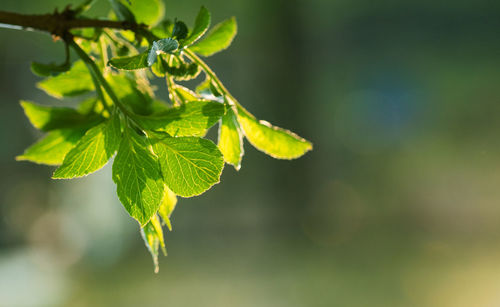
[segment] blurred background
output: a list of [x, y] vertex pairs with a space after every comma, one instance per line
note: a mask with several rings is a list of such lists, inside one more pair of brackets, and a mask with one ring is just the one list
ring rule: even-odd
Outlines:
[[[165, 0], [166, 16], [192, 23], [201, 4], [211, 10], [213, 24], [236, 15], [240, 31], [231, 48], [207, 60], [233, 94], [257, 117], [292, 130], [314, 143], [314, 150], [296, 161], [276, 161], [245, 144], [246, 153], [240, 172], [226, 166], [221, 182], [201, 197], [180, 200], [172, 219], [174, 230], [165, 234], [169, 255], [160, 259], [160, 274], [154, 274], [152, 261], [139, 234], [137, 223], [130, 218], [117, 199], [109, 165], [91, 177], [68, 181], [51, 181], [52, 168], [13, 160], [40, 136], [28, 123], [18, 103], [19, 99], [61, 104], [34, 87], [39, 78], [30, 74], [30, 61], [59, 62], [63, 57], [62, 43], [53, 43], [48, 35], [0, 29], [0, 292], [0, 306], [279, 306], [416, 306], [421, 307], [500, 306], [500, 72], [500, 2], [485, 0], [468, 1], [268, 0]], [[0, 9], [28, 13], [45, 13], [79, 1], [57, 0], [43, 1], [1, 0]], [[101, 15], [108, 10], [108, 1], [101, 0], [89, 15]], [[160, 96], [166, 99], [165, 88], [160, 80]]]

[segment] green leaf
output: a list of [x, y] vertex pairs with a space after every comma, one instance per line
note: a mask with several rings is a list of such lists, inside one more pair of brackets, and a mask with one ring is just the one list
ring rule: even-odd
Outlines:
[[145, 137], [140, 136], [130, 128], [126, 128], [113, 164], [112, 171], [113, 180], [117, 186], [117, 193], [120, 200], [128, 212], [133, 218], [137, 219], [142, 226], [146, 225], [152, 217], [156, 214], [163, 199], [164, 193], [164, 186], [157, 156], [152, 153], [150, 144], [146, 141]]
[[300, 157], [313, 148], [311, 143], [292, 132], [272, 125], [264, 121], [259, 121], [250, 113], [241, 107], [238, 107], [238, 120], [244, 132], [246, 137], [253, 146], [263, 152], [277, 159], [294, 159]]
[[79, 128], [75, 128], [55, 130], [51, 131], [43, 138], [31, 146], [21, 155], [16, 157], [16, 160], [21, 161], [30, 161], [38, 164], [57, 165], [61, 164], [66, 155], [75, 145], [85, 133], [86, 129], [81, 127]]
[[158, 273], [159, 269], [158, 257], [159, 253], [159, 247], [161, 246], [164, 254], [166, 255], [166, 251], [165, 246], [163, 232], [160, 221], [156, 213], [147, 224], [143, 227], [141, 227], [141, 235], [145, 242], [145, 244], [152, 256], [154, 264], [155, 269], [155, 273]]
[[162, 63], [164, 68], [170, 75], [174, 76], [176, 80], [185, 81], [193, 79], [197, 77], [201, 71], [201, 70], [198, 64], [194, 63], [186, 63], [182, 62], [177, 65], [179, 66], [172, 66], [168, 65], [164, 60]]
[[212, 28], [204, 39], [198, 42], [194, 45], [190, 47], [191, 50], [203, 56], [207, 57], [226, 49], [230, 46], [233, 40], [237, 33], [237, 26], [235, 16], [218, 24]]
[[204, 81], [198, 85], [195, 89], [195, 92], [204, 96], [208, 95], [208, 96], [212, 95], [216, 97], [222, 96], [218, 91], [213, 84], [212, 80], [208, 77], [206, 77]]
[[119, 20], [123, 21], [127, 21], [133, 23], [137, 22], [136, 21], [134, 15], [127, 6], [126, 6], [119, 0], [109, 0], [111, 4], [113, 10]]
[[153, 42], [152, 48], [150, 49], [148, 54], [147, 61], [148, 66], [152, 66], [156, 61], [157, 60], [157, 56], [162, 53], [169, 53], [178, 49], [179, 45], [178, 41], [174, 39], [170, 38], [166, 38], [164, 39], [158, 40]]
[[146, 115], [150, 114], [152, 111], [151, 107], [153, 100], [145, 90], [141, 90], [136, 81], [133, 79], [125, 75], [108, 75], [106, 79], [117, 96], [120, 101], [131, 109], [137, 114]]
[[128, 3], [124, 4], [134, 15], [137, 23], [143, 23], [149, 26], [154, 26], [163, 18], [164, 14], [164, 5], [162, 0], [133, 0]]
[[172, 36], [173, 26], [172, 21], [167, 19], [167, 20], [162, 21], [162, 22], [153, 28], [151, 30], [153, 34], [157, 37], [163, 38]]
[[134, 70], [147, 68], [149, 67], [147, 59], [149, 53], [147, 51], [137, 55], [122, 57], [116, 57], [111, 59], [107, 64], [117, 69], [126, 70]]
[[218, 146], [224, 157], [225, 162], [234, 166], [236, 170], [239, 170], [241, 166], [241, 161], [244, 153], [243, 146], [243, 134], [240, 129], [236, 116], [232, 108], [228, 108], [226, 114], [222, 117], [221, 122], [219, 126], [219, 131]]
[[34, 127], [43, 131], [48, 131], [57, 129], [73, 127], [96, 118], [96, 116], [92, 117], [87, 116], [72, 108], [60, 107], [51, 107], [39, 105], [26, 101], [21, 101], [21, 105], [23, 108], [26, 115]]
[[197, 41], [198, 39], [202, 37], [207, 30], [210, 24], [211, 17], [209, 11], [203, 6], [202, 6], [196, 18], [193, 30], [191, 32], [187, 38], [182, 41], [182, 47], [186, 47], [191, 45]]
[[82, 61], [75, 62], [70, 70], [55, 77], [48, 78], [38, 83], [38, 87], [53, 97], [60, 98], [67, 96], [75, 96], [94, 90], [94, 86], [90, 75], [85, 65]]
[[153, 149], [159, 159], [165, 182], [170, 189], [176, 194], [183, 197], [189, 197], [201, 194], [207, 190], [213, 185], [219, 182], [220, 177], [224, 164], [223, 158], [221, 153], [213, 142], [207, 139], [192, 137], [170, 137], [166, 135], [159, 139], [152, 139]]
[[166, 190], [164, 198], [160, 207], [158, 211], [158, 213], [161, 217], [169, 230], [171, 231], [172, 229], [170, 218], [171, 215], [176, 206], [177, 202], [177, 198], [174, 192], [172, 191], [165, 185], [165, 190]]
[[188, 29], [185, 23], [181, 21], [176, 21], [173, 28], [172, 32], [172, 36], [179, 40], [185, 39], [186, 38], [188, 33]]
[[76, 17], [77, 16], [85, 12], [91, 8], [92, 6], [97, 0], [86, 0], [83, 2], [74, 9], [74, 13]]
[[199, 98], [196, 93], [193, 92], [189, 89], [180, 85], [175, 85], [174, 88], [174, 90], [179, 98], [185, 103], [187, 103], [193, 101], [199, 100]]
[[225, 105], [217, 102], [202, 100], [196, 101], [192, 101], [181, 106], [172, 108], [164, 112], [150, 116], [135, 116], [134, 119], [142, 126], [146, 129], [156, 131], [163, 131], [174, 136], [204, 136], [207, 130], [219, 120], [225, 112]]
[[108, 120], [88, 130], [84, 136], [79, 141], [74, 148], [69, 151], [62, 164], [53, 174], [53, 179], [67, 179], [85, 176], [102, 168], [114, 154], [118, 148], [121, 134], [120, 127], [120, 121], [119, 117], [116, 113]]
[[158, 55], [156, 61], [155, 59], [155, 63], [151, 66], [151, 70], [157, 77], [161, 78], [165, 77], [165, 72], [166, 74], [165, 68], [166, 66], [165, 61], [162, 57], [161, 55]]
[[63, 72], [65, 72], [69, 70], [71, 66], [69, 61], [61, 64], [52, 63], [48, 64], [45, 64], [37, 62], [32, 62], [31, 65], [31, 69], [34, 74], [43, 77], [56, 76]]

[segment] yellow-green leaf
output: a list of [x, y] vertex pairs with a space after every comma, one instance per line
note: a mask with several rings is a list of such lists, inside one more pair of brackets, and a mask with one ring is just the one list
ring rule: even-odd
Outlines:
[[87, 121], [95, 119], [95, 117], [90, 117], [83, 114], [72, 108], [60, 107], [51, 107], [39, 105], [26, 101], [21, 101], [21, 105], [23, 108], [26, 115], [34, 127], [41, 130], [46, 131], [57, 129], [73, 127], [81, 124]]
[[155, 273], [158, 273], [159, 269], [158, 257], [159, 255], [159, 247], [161, 246], [164, 254], [166, 255], [166, 250], [164, 240], [163, 232], [160, 221], [156, 213], [147, 224], [143, 227], [141, 227], [141, 234], [145, 242], [145, 244], [152, 256], [155, 268]]
[[210, 24], [211, 18], [210, 13], [206, 8], [202, 6], [196, 18], [195, 23], [193, 29], [190, 33], [186, 39], [182, 40], [181, 45], [184, 47], [190, 46], [192, 44], [202, 37], [207, 30]]
[[221, 153], [213, 142], [207, 139], [192, 137], [172, 137], [164, 136], [164, 137], [153, 140], [153, 150], [159, 159], [164, 179], [168, 187], [176, 194], [183, 197], [190, 197], [201, 194], [207, 190], [213, 185], [219, 182], [220, 177], [224, 164], [223, 158]]
[[82, 61], [75, 62], [70, 70], [55, 77], [50, 77], [38, 83], [37, 86], [48, 94], [59, 99], [66, 96], [75, 96], [94, 90], [94, 85], [90, 75], [85, 65]]
[[74, 148], [69, 151], [62, 164], [54, 173], [52, 178], [57, 179], [67, 179], [84, 176], [94, 172], [102, 168], [114, 154], [118, 148], [120, 141], [120, 121], [118, 115], [116, 114], [108, 120], [88, 130], [84, 136], [79, 141]]
[[116, 156], [113, 163], [112, 174], [113, 180], [117, 186], [117, 193], [121, 202], [132, 217], [138, 220], [142, 226], [146, 225], [152, 217], [156, 214], [163, 199], [164, 193], [164, 186], [157, 156], [151, 151], [151, 147], [144, 137], [137, 135], [137, 133], [128, 127], [123, 136]]
[[74, 128], [54, 130], [50, 132], [43, 138], [31, 146], [21, 155], [16, 157], [16, 160], [21, 161], [31, 161], [39, 164], [58, 165], [62, 163], [66, 155], [75, 145], [85, 133], [87, 129], [81, 128]]
[[177, 107], [172, 108], [164, 112], [150, 116], [135, 116], [134, 119], [146, 129], [156, 131], [163, 131], [173, 136], [204, 136], [207, 130], [217, 122], [225, 112], [225, 106], [217, 102], [205, 100], [199, 100], [190, 102]]
[[164, 4], [162, 0], [134, 0], [124, 4], [134, 15], [137, 23], [143, 23], [149, 26], [153, 26], [157, 24], [162, 18], [164, 14]]
[[111, 59], [107, 64], [117, 69], [126, 70], [134, 70], [148, 68], [149, 66], [147, 61], [149, 52], [146, 51], [137, 55], [121, 57], [116, 57]]
[[166, 190], [164, 198], [161, 205], [160, 206], [158, 213], [161, 217], [168, 228], [171, 232], [172, 228], [170, 218], [171, 215], [176, 206], [177, 202], [177, 198], [174, 192], [172, 191], [165, 185], [165, 190]]
[[235, 16], [216, 25], [211, 29], [203, 40], [197, 42], [197, 43], [190, 47], [191, 50], [203, 56], [207, 57], [224, 50], [228, 48], [231, 44], [233, 40], [237, 33], [237, 26]]
[[236, 170], [239, 170], [241, 166], [241, 161], [244, 153], [243, 146], [243, 134], [240, 129], [235, 113], [230, 107], [222, 118], [219, 127], [219, 131], [218, 146], [224, 157], [225, 162], [234, 166]]
[[250, 113], [241, 107], [238, 107], [238, 120], [243, 130], [246, 137], [253, 146], [263, 152], [277, 159], [294, 159], [300, 157], [308, 151], [312, 149], [312, 144], [308, 141], [300, 137], [294, 133], [288, 130], [274, 126], [265, 121], [258, 120]]

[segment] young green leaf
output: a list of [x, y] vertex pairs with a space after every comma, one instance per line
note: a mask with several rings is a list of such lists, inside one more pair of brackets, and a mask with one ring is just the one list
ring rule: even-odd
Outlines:
[[201, 194], [207, 190], [213, 185], [219, 182], [220, 177], [224, 164], [223, 158], [221, 153], [213, 142], [207, 139], [192, 137], [170, 137], [166, 135], [159, 139], [152, 139], [153, 150], [159, 159], [165, 182], [170, 189], [176, 194], [183, 197], [190, 197]]
[[79, 5], [73, 10], [75, 15], [76, 16], [77, 16], [85, 12], [91, 8], [92, 6], [97, 0], [86, 0]]
[[187, 37], [188, 31], [188, 29], [185, 23], [181, 21], [176, 21], [173, 28], [172, 32], [172, 36], [179, 40], [181, 40]]
[[21, 105], [23, 108], [26, 115], [34, 127], [43, 131], [48, 131], [56, 129], [67, 128], [73, 127], [81, 124], [87, 121], [95, 120], [96, 116], [88, 116], [83, 114], [72, 108], [60, 107], [51, 107], [39, 105], [26, 101], [21, 101]]
[[160, 78], [166, 77], [165, 76], [165, 72], [166, 74], [165, 68], [166, 66], [165, 61], [162, 57], [162, 55], [158, 55], [157, 58], [154, 63], [151, 67], [151, 72], [152, 70], [153, 74]]
[[152, 48], [150, 49], [148, 54], [147, 61], [148, 66], [152, 66], [156, 61], [157, 60], [157, 56], [162, 53], [170, 53], [178, 49], [179, 45], [178, 41], [174, 39], [170, 38], [166, 38], [164, 39], [158, 40], [153, 42]]
[[133, 79], [126, 75], [120, 74], [118, 75], [110, 75], [106, 77], [106, 79], [120, 101], [134, 112], [138, 114], [144, 115], [148, 115], [152, 112], [151, 108], [153, 100], [146, 91], [146, 90], [139, 88], [138, 84], [135, 79]]
[[53, 97], [60, 98], [67, 96], [74, 96], [94, 90], [94, 86], [90, 75], [85, 65], [82, 61], [75, 62], [70, 70], [55, 77], [50, 77], [38, 83], [37, 86]]
[[198, 39], [202, 37], [207, 30], [210, 24], [211, 17], [209, 12], [206, 8], [202, 6], [196, 18], [193, 30], [191, 32], [187, 38], [183, 40], [181, 44], [183, 48], [184, 47], [187, 47], [191, 45], [197, 41]]
[[206, 77], [204, 81], [198, 85], [195, 89], [195, 92], [201, 95], [203, 96], [201, 97], [208, 96], [212, 96], [217, 97], [222, 96], [218, 91], [213, 84], [212, 80], [208, 77]]
[[147, 51], [137, 55], [122, 57], [116, 57], [111, 59], [107, 64], [117, 69], [126, 70], [134, 70], [147, 68], [149, 67], [147, 59], [149, 53]]
[[176, 206], [177, 202], [177, 198], [174, 192], [172, 192], [165, 184], [165, 190], [166, 190], [164, 198], [161, 205], [160, 206], [158, 213], [161, 217], [169, 230], [171, 231], [172, 229], [170, 218], [171, 215]]
[[227, 112], [222, 118], [219, 127], [219, 131], [218, 146], [224, 157], [225, 162], [234, 166], [236, 170], [239, 170], [241, 166], [241, 161], [244, 153], [243, 146], [243, 134], [240, 129], [236, 116], [232, 108], [228, 108]]
[[71, 66], [69, 62], [69, 61], [61, 64], [57, 64], [53, 63], [47, 64], [36, 62], [32, 62], [31, 65], [31, 69], [34, 74], [43, 77], [56, 76], [63, 72], [65, 72], [69, 70]]
[[134, 15], [137, 23], [143, 23], [152, 26], [156, 25], [162, 18], [164, 14], [164, 5], [162, 0], [134, 0], [124, 4]]
[[174, 90], [179, 98], [184, 102], [182, 103], [187, 103], [192, 101], [196, 101], [200, 99], [197, 94], [193, 92], [189, 89], [180, 85], [176, 85], [175, 87], [174, 85]]
[[108, 120], [88, 130], [84, 136], [79, 141], [74, 148], [69, 151], [62, 164], [53, 174], [53, 179], [67, 179], [84, 176], [94, 172], [102, 168], [114, 154], [118, 148], [121, 134], [120, 127], [120, 121], [119, 117], [116, 113]]
[[43, 138], [31, 146], [21, 155], [16, 157], [16, 160], [21, 161], [30, 161], [38, 164], [57, 165], [61, 164], [66, 155], [75, 145], [85, 133], [87, 129], [81, 127], [75, 128], [54, 130], [50, 132]]
[[160, 220], [156, 214], [155, 214], [147, 224], [143, 227], [141, 227], [141, 235], [145, 242], [145, 244], [152, 256], [154, 264], [155, 269], [155, 273], [158, 273], [159, 269], [158, 257], [159, 255], [159, 247], [161, 246], [164, 254], [166, 255], [166, 250], [164, 240], [163, 231], [161, 225]]
[[150, 146], [144, 137], [140, 136], [130, 128], [126, 128], [113, 164], [112, 171], [113, 180], [117, 186], [117, 193], [120, 200], [128, 212], [133, 218], [137, 219], [142, 226], [146, 225], [149, 221], [157, 212], [164, 196], [164, 184], [161, 173], [157, 156], [150, 150]]
[[203, 40], [197, 42], [197, 43], [190, 47], [191, 50], [203, 56], [207, 57], [226, 49], [230, 46], [233, 40], [237, 33], [237, 28], [236, 19], [233, 17], [218, 24], [211, 29]]
[[164, 20], [161, 22], [156, 26], [151, 29], [151, 31], [156, 37], [163, 38], [173, 36], [172, 34], [173, 28], [173, 24], [171, 20], [167, 19], [168, 20]]
[[238, 108], [238, 120], [244, 132], [246, 137], [253, 146], [271, 156], [278, 159], [294, 159], [300, 157], [313, 148], [311, 143], [292, 132], [272, 125], [264, 121], [259, 121], [251, 114], [240, 106]]
[[174, 136], [204, 136], [207, 130], [219, 120], [225, 112], [225, 105], [220, 103], [206, 100], [200, 100], [196, 101], [192, 101], [181, 106], [172, 108], [162, 113], [150, 116], [135, 116], [134, 119], [142, 126], [146, 129], [156, 131], [163, 131]]
[[123, 21], [127, 21], [133, 23], [137, 22], [136, 21], [134, 15], [127, 6], [126, 6], [119, 0], [109, 0], [111, 4], [113, 10], [119, 20]]
[[165, 62], [163, 62], [163, 66], [166, 71], [167, 72], [171, 75], [175, 77], [175, 79], [181, 81], [185, 81], [193, 79], [197, 77], [201, 71], [200, 66], [195, 63], [185, 63], [183, 62], [179, 63], [179, 66], [171, 66], [169, 65]]

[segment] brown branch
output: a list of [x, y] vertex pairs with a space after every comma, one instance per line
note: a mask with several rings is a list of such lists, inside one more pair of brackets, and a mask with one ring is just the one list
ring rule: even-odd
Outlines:
[[51, 14], [29, 15], [3, 11], [0, 11], [0, 24], [4, 24], [12, 26], [17, 26], [27, 30], [31, 29], [48, 32], [59, 37], [64, 37], [70, 29], [85, 28], [106, 28], [126, 30], [130, 30], [139, 33], [143, 33], [147, 25], [134, 23], [123, 21], [118, 21], [91, 19], [75, 18], [72, 10], [66, 10], [61, 13], [55, 12]]

